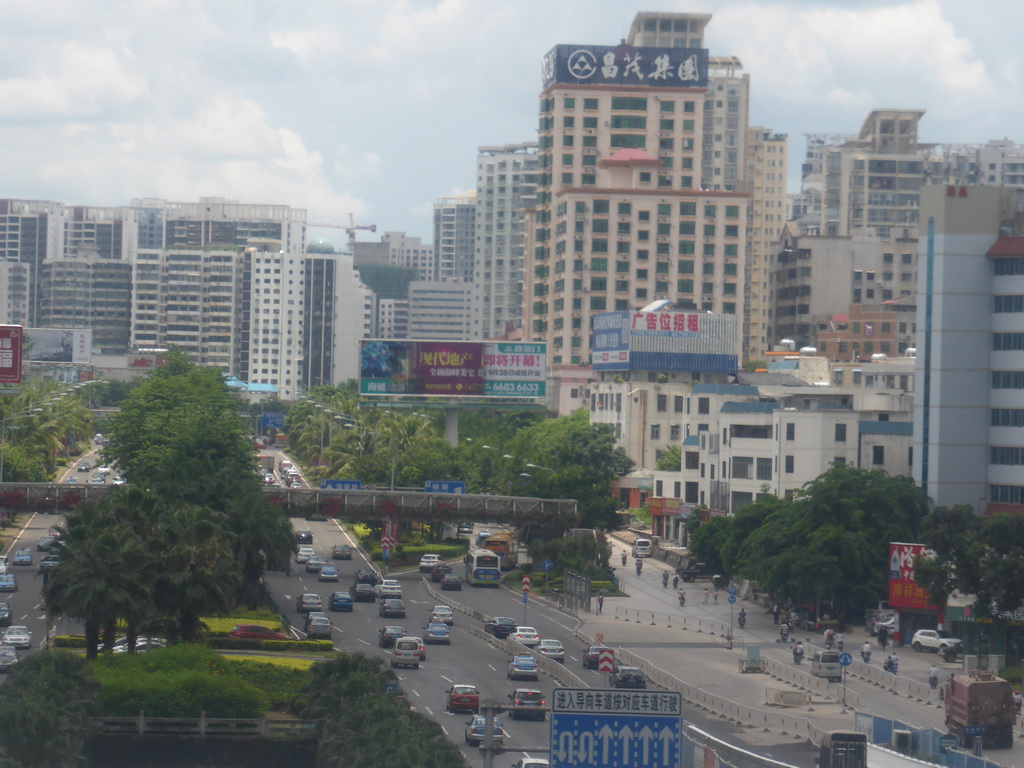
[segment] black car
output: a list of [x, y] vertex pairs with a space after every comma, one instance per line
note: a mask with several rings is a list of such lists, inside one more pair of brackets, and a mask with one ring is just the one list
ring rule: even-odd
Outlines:
[[491, 634], [498, 638], [506, 638], [511, 634], [516, 631], [517, 625], [514, 619], [506, 617], [495, 617], [486, 621], [484, 625], [484, 632]]
[[352, 551], [350, 545], [340, 544], [332, 546], [331, 555], [332, 559], [341, 560], [352, 560]]
[[0, 605], [0, 627], [6, 627], [11, 625], [13, 620], [13, 612], [9, 604], [3, 601]]
[[379, 638], [378, 643], [381, 648], [390, 648], [394, 646], [395, 640], [406, 635], [406, 631], [403, 627], [390, 625], [379, 628]]
[[609, 686], [613, 688], [621, 688], [646, 689], [646, 679], [643, 673], [637, 667], [624, 666], [620, 666], [615, 668], [609, 678]]
[[37, 540], [37, 544], [36, 547], [37, 551], [49, 551], [57, 545], [57, 539], [51, 536], [44, 536]]
[[462, 579], [457, 575], [453, 573], [448, 573], [442, 577], [440, 586], [442, 590], [461, 590], [462, 586]]
[[376, 602], [376, 596], [373, 587], [367, 584], [356, 584], [351, 591], [351, 594], [354, 602]]
[[406, 618], [406, 609], [404, 603], [401, 599], [390, 598], [382, 600], [379, 604], [379, 614], [381, 617], [402, 618]]
[[438, 563], [431, 571], [431, 582], [441, 582], [445, 574], [453, 573], [453, 567], [445, 563]]
[[295, 536], [296, 538], [296, 542], [300, 544], [309, 545], [313, 543], [313, 535], [311, 531], [307, 530], [301, 530], [296, 532]]
[[583, 655], [583, 667], [589, 669], [597, 669], [600, 655], [602, 651], [608, 651], [614, 653], [613, 649], [604, 646], [592, 645], [587, 648]]
[[381, 580], [373, 569], [357, 569], [354, 574], [354, 584], [364, 584], [374, 586], [381, 582]]

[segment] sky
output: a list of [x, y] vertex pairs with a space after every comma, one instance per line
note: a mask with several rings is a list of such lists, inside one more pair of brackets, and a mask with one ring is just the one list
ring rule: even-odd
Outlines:
[[[431, 243], [433, 203], [438, 196], [463, 194], [474, 187], [476, 147], [535, 140], [542, 56], [556, 44], [615, 44], [627, 34], [635, 12], [645, 10], [713, 13], [704, 41], [712, 55], [738, 55], [751, 78], [750, 122], [790, 136], [790, 192], [797, 189], [805, 133], [856, 133], [870, 109], [925, 108], [921, 140], [939, 143], [1009, 138], [1024, 144], [1024, 99], [1019, 31], [1024, 23], [1024, 4], [1009, 0], [704, 0], [359, 0], [128, 0], [0, 0], [0, 197], [52, 200], [69, 204], [117, 206], [145, 196], [187, 202], [206, 196], [306, 208], [310, 223], [376, 225], [379, 233], [403, 231]], [[315, 231], [341, 245], [345, 233], [327, 229]]]

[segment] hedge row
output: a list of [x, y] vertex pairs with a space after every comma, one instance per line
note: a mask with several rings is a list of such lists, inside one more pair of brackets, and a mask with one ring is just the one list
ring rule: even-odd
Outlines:
[[[206, 645], [212, 648], [227, 650], [299, 651], [320, 653], [333, 651], [334, 647], [332, 642], [327, 640], [301, 641], [295, 640], [283, 641], [263, 640], [243, 638], [217, 637], [211, 637], [207, 639]], [[54, 647], [69, 648], [86, 648], [85, 636], [71, 636], [59, 635], [54, 638]]]

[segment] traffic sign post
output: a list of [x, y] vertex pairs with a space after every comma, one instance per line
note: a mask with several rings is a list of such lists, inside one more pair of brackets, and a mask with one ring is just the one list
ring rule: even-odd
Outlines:
[[633, 766], [677, 766], [681, 764], [682, 740], [682, 696], [679, 692], [657, 691], [634, 691], [556, 688], [553, 693], [551, 715], [550, 759], [552, 768], [625, 768]]
[[848, 668], [852, 663], [852, 655], [848, 652], [844, 652], [839, 655], [839, 662], [843, 669], [843, 695], [842, 700], [843, 712], [846, 712], [846, 681]]

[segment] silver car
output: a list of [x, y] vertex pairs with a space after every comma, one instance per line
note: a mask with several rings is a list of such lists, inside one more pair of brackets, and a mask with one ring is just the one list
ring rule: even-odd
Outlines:
[[24, 649], [31, 648], [31, 634], [25, 625], [12, 625], [3, 633], [2, 643], [19, 649]]

